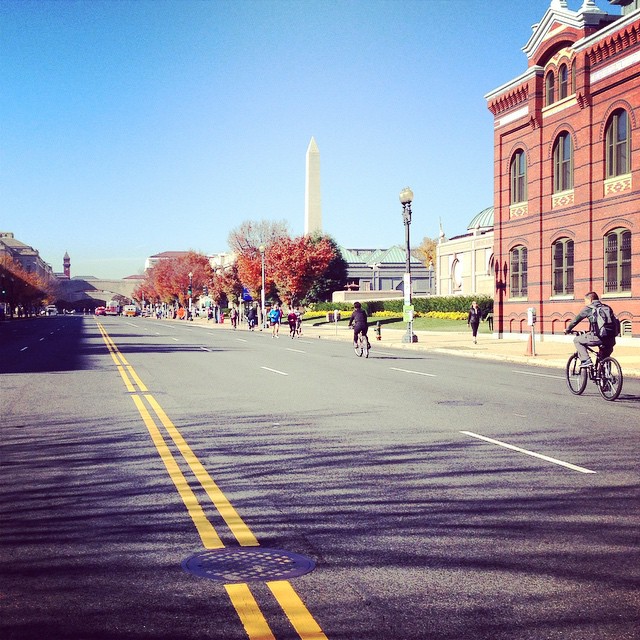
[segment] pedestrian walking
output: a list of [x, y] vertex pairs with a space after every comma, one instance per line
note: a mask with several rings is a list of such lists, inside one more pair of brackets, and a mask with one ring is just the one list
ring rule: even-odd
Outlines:
[[302, 330], [302, 317], [303, 313], [298, 306], [295, 310], [296, 318], [296, 332], [298, 336], [302, 336], [301, 328]]
[[290, 308], [288, 313], [287, 320], [289, 325], [290, 333], [290, 337], [293, 339], [296, 335], [297, 323], [298, 317], [294, 308]]
[[477, 343], [477, 335], [480, 322], [481, 318], [481, 312], [478, 306], [476, 301], [473, 301], [470, 309], [468, 315], [468, 319], [467, 324], [471, 327], [474, 345]]
[[248, 325], [248, 330], [253, 331], [256, 325], [257, 321], [257, 311], [255, 306], [251, 306], [249, 310], [247, 315]]
[[278, 304], [276, 303], [270, 311], [268, 315], [269, 321], [272, 328], [272, 338], [279, 338], [279, 328], [281, 321], [282, 314]]

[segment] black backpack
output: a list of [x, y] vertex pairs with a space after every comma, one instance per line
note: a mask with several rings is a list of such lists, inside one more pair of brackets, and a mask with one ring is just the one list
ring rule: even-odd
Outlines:
[[599, 304], [594, 307], [594, 323], [593, 321], [594, 333], [601, 339], [609, 339], [620, 335], [620, 323], [613, 311], [607, 304]]

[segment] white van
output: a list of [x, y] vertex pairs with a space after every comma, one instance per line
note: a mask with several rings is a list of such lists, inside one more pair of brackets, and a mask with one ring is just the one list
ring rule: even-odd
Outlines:
[[136, 305], [125, 305], [123, 308], [123, 315], [129, 317], [134, 317], [138, 315], [139, 311]]
[[58, 315], [58, 311], [56, 306], [54, 305], [48, 305], [46, 308], [46, 315], [49, 316], [54, 316]]

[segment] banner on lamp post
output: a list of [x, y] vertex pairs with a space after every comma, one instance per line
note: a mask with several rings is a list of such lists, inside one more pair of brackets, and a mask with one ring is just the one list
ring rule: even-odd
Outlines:
[[410, 273], [404, 273], [404, 306], [411, 304], [411, 277]]

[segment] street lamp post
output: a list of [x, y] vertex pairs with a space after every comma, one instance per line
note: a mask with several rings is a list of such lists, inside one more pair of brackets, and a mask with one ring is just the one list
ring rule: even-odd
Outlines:
[[261, 255], [261, 316], [262, 328], [266, 327], [265, 326], [265, 248], [264, 244], [259, 246], [259, 251]]
[[[375, 291], [381, 289], [380, 284], [380, 268], [381, 264], [379, 263], [372, 264], [372, 277], [373, 275], [372, 289]], [[378, 281], [376, 287], [376, 272], [377, 270]]]
[[406, 253], [406, 265], [404, 281], [404, 300], [405, 314], [408, 318], [407, 332], [402, 339], [402, 343], [414, 343], [418, 342], [418, 338], [413, 332], [413, 313], [411, 285], [410, 245], [410, 240], [411, 206], [413, 198], [413, 192], [409, 187], [405, 187], [399, 194], [399, 198], [403, 208], [402, 214], [405, 227]]
[[192, 311], [192, 279], [193, 275], [190, 271], [188, 275], [189, 279], [188, 294], [189, 298], [188, 303], [188, 307], [190, 314]]

